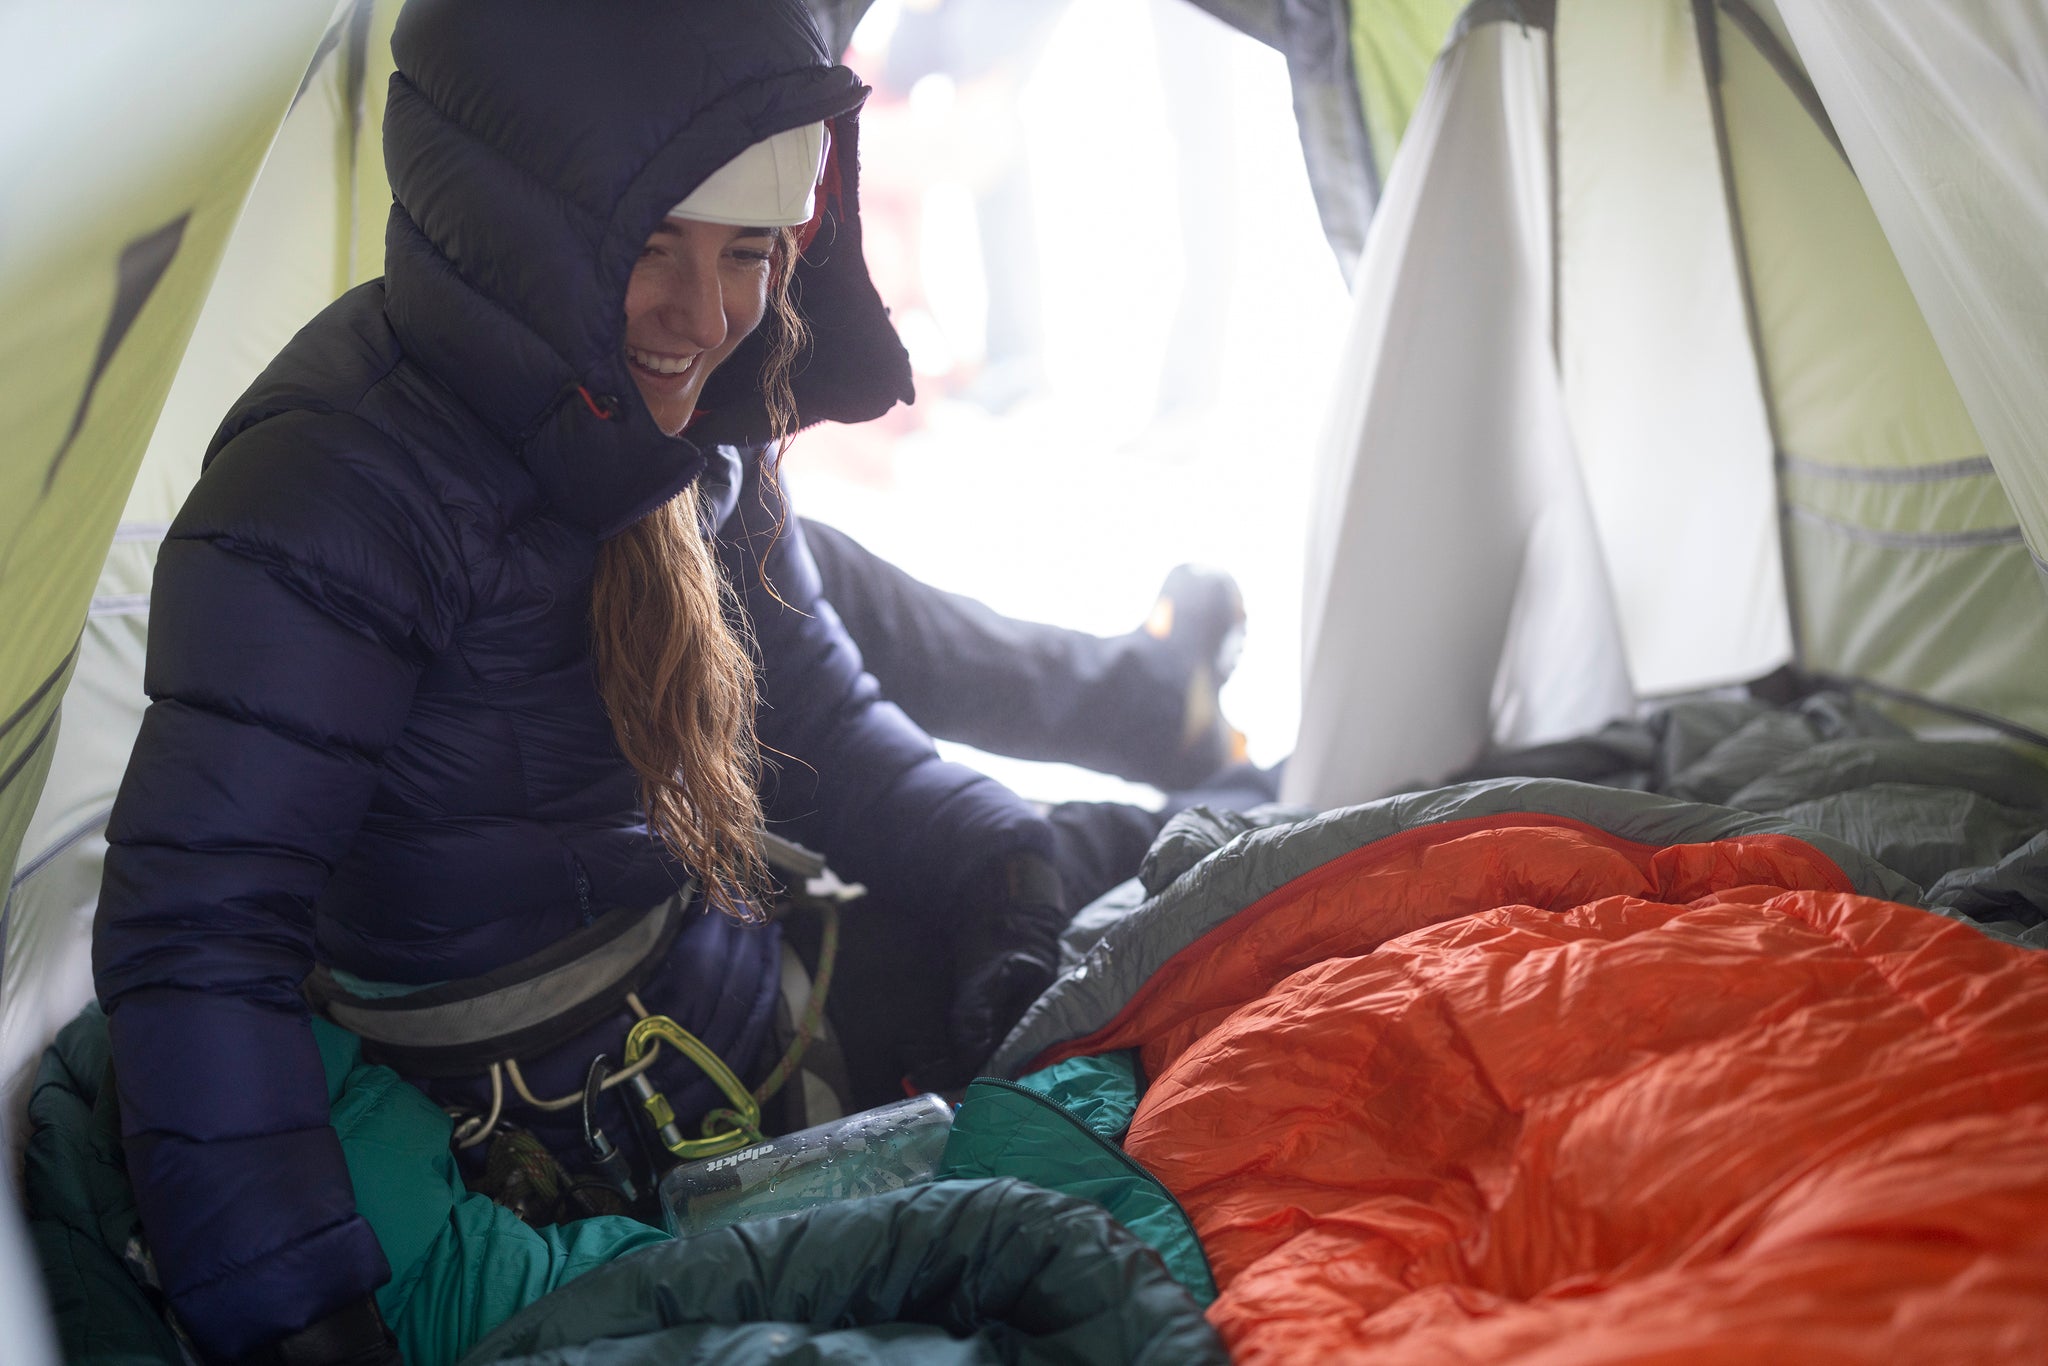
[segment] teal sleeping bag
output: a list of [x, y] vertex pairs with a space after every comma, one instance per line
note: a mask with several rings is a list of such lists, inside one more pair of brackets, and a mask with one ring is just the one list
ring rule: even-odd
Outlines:
[[[448, 1148], [450, 1121], [422, 1092], [362, 1058], [355, 1036], [316, 1022], [333, 1117], [358, 1202], [394, 1272], [377, 1297], [410, 1366], [522, 1361], [636, 1363], [920, 1362], [1225, 1363], [1228, 1358], [1197, 1306], [1148, 1247], [1097, 1204], [1016, 1181], [949, 1181], [679, 1239], [627, 1218], [593, 1218], [537, 1230], [463, 1186]], [[122, 1162], [103, 1016], [92, 1006], [45, 1053], [31, 1100], [26, 1176], [28, 1214], [66, 1358], [74, 1366], [139, 1366], [185, 1360], [164, 1315]]]
[[1167, 1269], [1197, 1302], [1205, 1306], [1217, 1296], [1211, 1269], [1186, 1213], [1166, 1187], [1123, 1151], [1119, 1142], [1133, 1120], [1141, 1093], [1135, 1052], [1119, 1051], [1092, 1057], [1074, 1058], [1013, 1081], [985, 1077], [972, 1084], [961, 1105], [939, 1170], [942, 1177], [1015, 1177], [1088, 1200], [1102, 1207], [1158, 1254]]
[[[355, 1036], [315, 1020], [331, 1108], [359, 1208], [376, 1233], [394, 1274], [376, 1297], [409, 1366], [450, 1366], [483, 1335], [514, 1313], [583, 1273], [642, 1246], [668, 1241], [663, 1231], [626, 1218], [595, 1218], [536, 1230], [502, 1207], [464, 1188], [448, 1146], [451, 1120], [425, 1096], [388, 1069], [363, 1062]], [[122, 1159], [117, 1110], [109, 1080], [106, 1022], [97, 1006], [89, 1006], [45, 1052], [31, 1097], [25, 1175], [28, 1215], [67, 1362], [103, 1366], [184, 1361], [179, 1344], [165, 1320]]]

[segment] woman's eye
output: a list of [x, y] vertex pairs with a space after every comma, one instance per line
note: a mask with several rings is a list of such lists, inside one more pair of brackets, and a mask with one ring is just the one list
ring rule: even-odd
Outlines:
[[734, 259], [750, 265], [766, 263], [772, 260], [772, 253], [767, 250], [759, 250], [734, 248], [731, 253]]

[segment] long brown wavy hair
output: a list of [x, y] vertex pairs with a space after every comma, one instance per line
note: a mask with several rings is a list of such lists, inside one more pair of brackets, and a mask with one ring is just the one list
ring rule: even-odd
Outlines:
[[[600, 546], [592, 589], [593, 652], [598, 684], [620, 750], [637, 774], [650, 832], [700, 880], [709, 906], [741, 921], [758, 921], [769, 881], [756, 833], [764, 819], [757, 791], [762, 762], [754, 728], [757, 697], [754, 648], [736, 594], [720, 569], [701, 524], [703, 506], [695, 492], [685, 492]], [[778, 230], [765, 325], [772, 329], [761, 378], [772, 434], [765, 456], [772, 474], [783, 444], [797, 426], [791, 375], [809, 336], [791, 289], [798, 245], [792, 231]]]

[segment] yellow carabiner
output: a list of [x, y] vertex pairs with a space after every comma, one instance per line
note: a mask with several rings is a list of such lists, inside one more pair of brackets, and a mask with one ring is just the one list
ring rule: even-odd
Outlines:
[[[626, 1038], [624, 1050], [626, 1065], [631, 1067], [659, 1043], [668, 1043], [696, 1063], [732, 1103], [731, 1108], [714, 1110], [704, 1121], [702, 1139], [662, 1138], [663, 1144], [675, 1155], [686, 1160], [717, 1156], [762, 1140], [759, 1105], [750, 1091], [714, 1051], [667, 1015], [648, 1015], [633, 1026]], [[643, 1091], [643, 1103], [659, 1131], [674, 1125], [673, 1109], [664, 1094], [649, 1087]], [[713, 1123], [723, 1117], [734, 1127], [714, 1132]]]

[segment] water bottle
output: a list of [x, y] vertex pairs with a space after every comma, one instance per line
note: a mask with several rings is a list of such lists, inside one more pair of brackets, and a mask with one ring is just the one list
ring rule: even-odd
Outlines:
[[953, 1109], [937, 1095], [926, 1093], [726, 1154], [677, 1167], [660, 1182], [659, 1195], [668, 1232], [679, 1235], [706, 1231], [746, 1220], [793, 1212], [828, 1202], [891, 1191], [932, 1180], [941, 1159], [953, 1120]]

